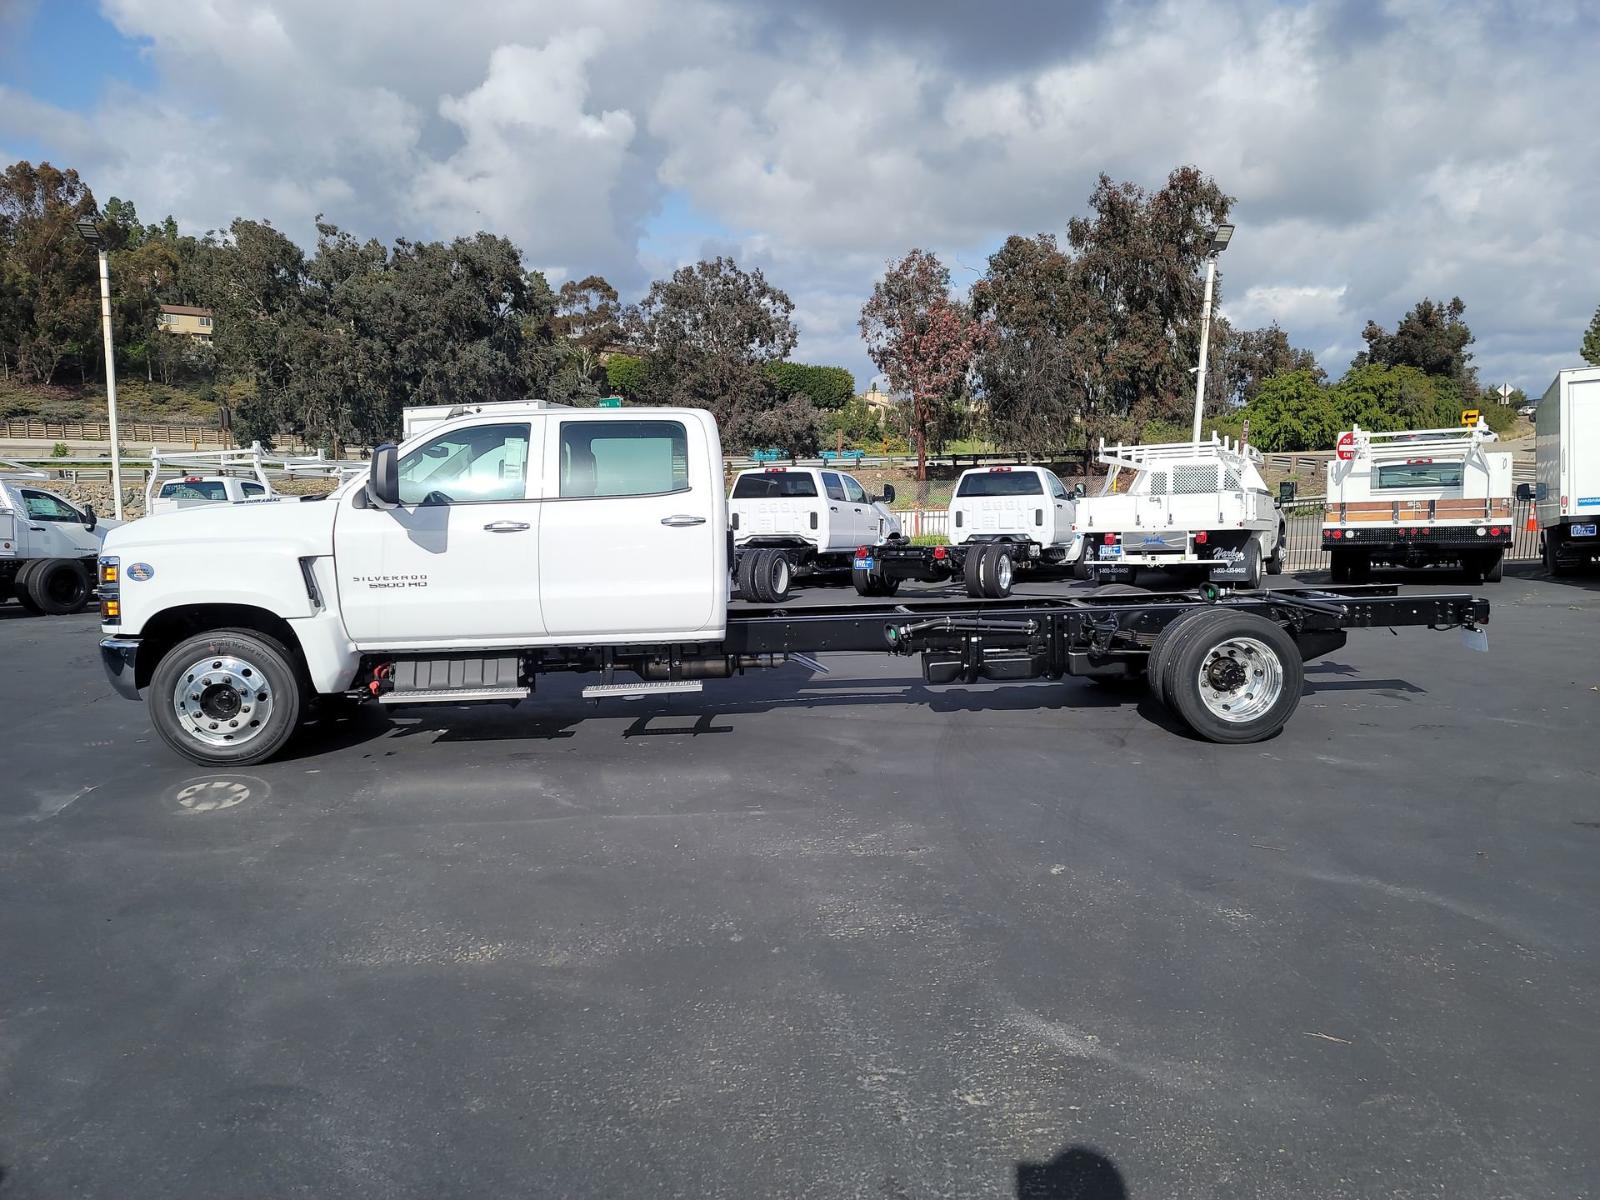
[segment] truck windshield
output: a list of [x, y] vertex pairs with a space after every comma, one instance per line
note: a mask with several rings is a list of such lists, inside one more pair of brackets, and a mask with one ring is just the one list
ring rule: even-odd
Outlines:
[[731, 499], [801, 498], [815, 498], [817, 494], [814, 478], [808, 473], [792, 472], [743, 474], [736, 480]]
[[957, 495], [961, 497], [990, 497], [1043, 495], [1043, 487], [1037, 474], [1031, 471], [1023, 472], [982, 472], [965, 476], [960, 483]]
[[212, 481], [176, 481], [164, 484], [161, 488], [159, 498], [179, 500], [194, 500], [221, 501], [227, 499], [225, 483], [219, 480]]
[[1463, 483], [1463, 465], [1459, 462], [1447, 463], [1411, 463], [1378, 466], [1377, 486], [1384, 489], [1401, 488], [1430, 488], [1434, 489], [1459, 488]]

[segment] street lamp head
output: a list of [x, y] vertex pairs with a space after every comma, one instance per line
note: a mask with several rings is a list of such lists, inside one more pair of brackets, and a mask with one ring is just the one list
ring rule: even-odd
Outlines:
[[1218, 254], [1227, 248], [1236, 227], [1231, 224], [1221, 224], [1213, 231], [1208, 249], [1209, 254]]
[[81, 238], [89, 244], [98, 248], [104, 246], [104, 239], [98, 227], [96, 216], [90, 215], [78, 219], [75, 223], [76, 230]]

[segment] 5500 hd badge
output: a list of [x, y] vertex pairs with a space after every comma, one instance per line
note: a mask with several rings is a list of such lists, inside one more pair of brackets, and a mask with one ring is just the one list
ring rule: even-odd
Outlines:
[[364, 584], [371, 589], [424, 588], [428, 586], [428, 576], [424, 574], [400, 574], [396, 575], [370, 575], [352, 577], [352, 584]]

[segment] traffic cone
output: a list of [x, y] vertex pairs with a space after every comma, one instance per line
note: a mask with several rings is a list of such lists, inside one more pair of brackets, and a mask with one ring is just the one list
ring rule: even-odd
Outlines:
[[1536, 532], [1539, 528], [1535, 514], [1531, 512], [1525, 521], [1525, 530], [1529, 532]]

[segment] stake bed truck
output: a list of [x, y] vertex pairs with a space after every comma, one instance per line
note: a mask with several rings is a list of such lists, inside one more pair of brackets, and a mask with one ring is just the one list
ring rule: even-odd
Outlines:
[[1519, 488], [1519, 498], [1535, 500], [1545, 568], [1555, 575], [1566, 574], [1581, 566], [1600, 564], [1600, 367], [1561, 370], [1536, 408], [1535, 486]]
[[1376, 433], [1354, 428], [1339, 439], [1339, 457], [1329, 461], [1321, 544], [1329, 553], [1333, 581], [1364, 580], [1374, 564], [1415, 567], [1445, 563], [1457, 565], [1474, 582], [1501, 580], [1504, 554], [1512, 543], [1512, 455], [1483, 449], [1497, 437], [1481, 419], [1474, 427]]
[[730, 613], [728, 514], [717, 426], [708, 412], [688, 409], [579, 410], [503, 404], [439, 424], [374, 454], [369, 473], [324, 498], [178, 513], [113, 530], [100, 560], [103, 662], [115, 691], [145, 701], [157, 734], [179, 753], [208, 766], [246, 765], [275, 755], [309, 714], [359, 701], [380, 705], [521, 701], [548, 671], [592, 673], [588, 699], [699, 691], [704, 681], [833, 650], [919, 656], [928, 683], [1148, 674], [1155, 692], [1199, 735], [1214, 742], [1255, 742], [1279, 730], [1300, 701], [1303, 661], [1339, 648], [1351, 627], [1463, 627], [1479, 638], [1489, 605], [1467, 594], [1407, 596], [1392, 588], [1240, 593], [1099, 595], [1081, 599], [937, 600], [793, 609], [773, 604]]

